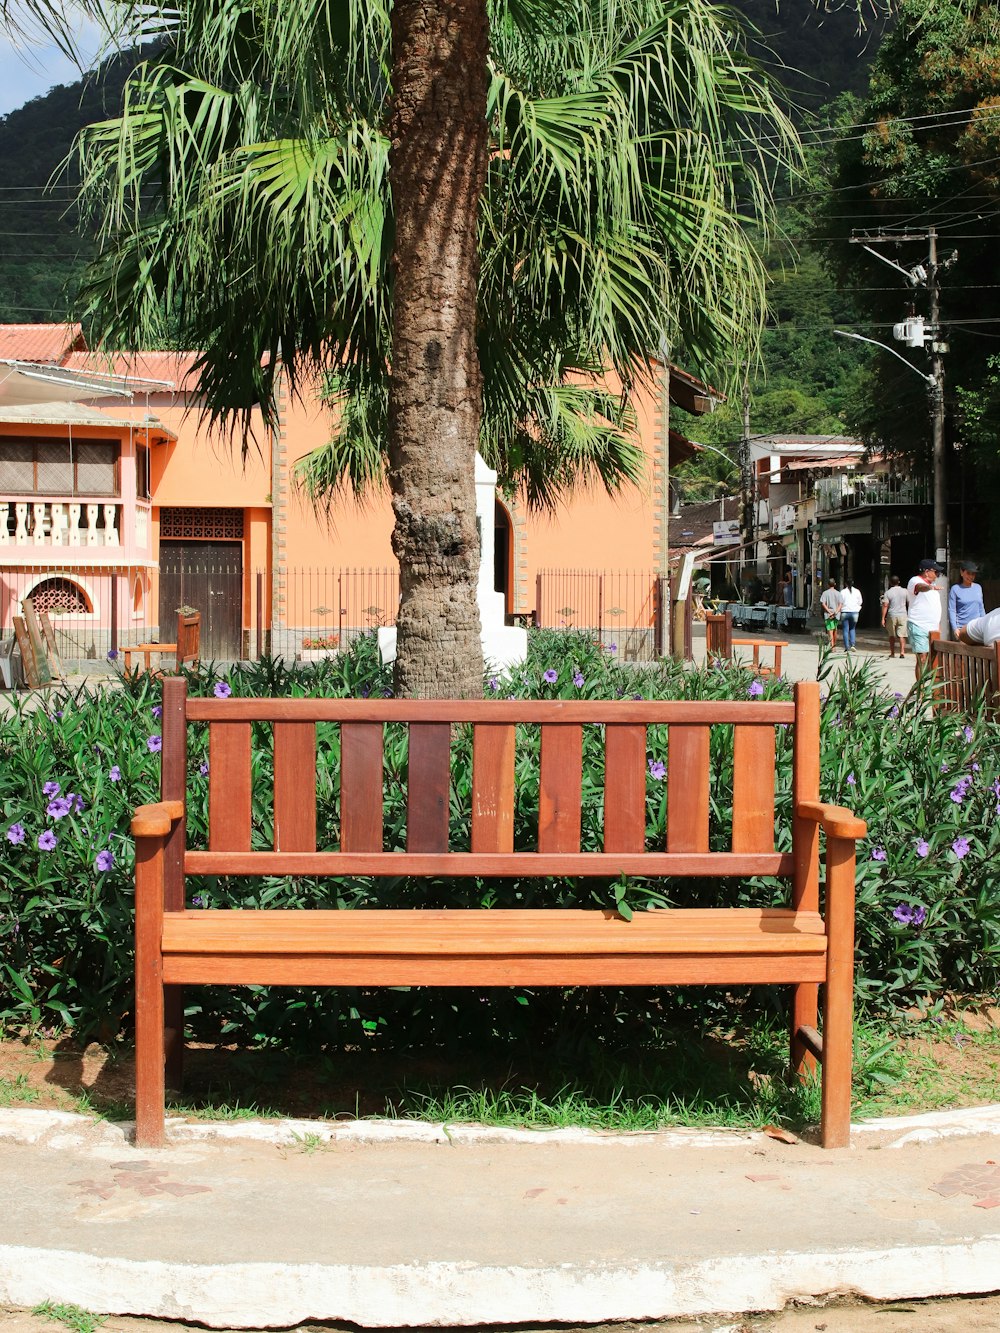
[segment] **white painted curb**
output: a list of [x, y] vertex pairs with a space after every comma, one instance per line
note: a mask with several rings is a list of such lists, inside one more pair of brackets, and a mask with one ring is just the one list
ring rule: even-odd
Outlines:
[[366, 1327], [439, 1326], [658, 1319], [750, 1310], [777, 1310], [798, 1299], [850, 1293], [875, 1301], [995, 1291], [1000, 1270], [1000, 1235], [948, 1246], [722, 1256], [709, 1261], [658, 1265], [568, 1264], [552, 1268], [474, 1266], [468, 1263], [427, 1263], [391, 1266], [263, 1264], [199, 1265], [101, 1258], [92, 1255], [12, 1246], [0, 1247], [0, 1303], [30, 1308], [45, 1300], [102, 1312], [194, 1321], [213, 1327], [250, 1328], [289, 1326], [312, 1320], [346, 1320]]

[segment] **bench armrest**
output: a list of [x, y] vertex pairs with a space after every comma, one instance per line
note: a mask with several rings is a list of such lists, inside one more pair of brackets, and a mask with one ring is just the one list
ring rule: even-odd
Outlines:
[[172, 825], [184, 816], [184, 803], [180, 801], [166, 801], [142, 806], [135, 808], [131, 823], [131, 832], [134, 837], [164, 836], [169, 833]]
[[857, 840], [867, 835], [867, 824], [847, 808], [822, 802], [806, 801], [795, 806], [794, 812], [796, 816], [819, 823], [829, 837]]

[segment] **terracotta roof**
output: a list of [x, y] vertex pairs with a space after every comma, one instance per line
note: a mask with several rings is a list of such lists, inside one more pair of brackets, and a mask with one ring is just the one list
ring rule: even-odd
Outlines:
[[43, 324], [0, 324], [0, 359], [14, 359], [42, 363], [66, 364], [70, 355], [85, 348], [86, 344], [80, 324], [75, 323]]
[[199, 355], [192, 351], [150, 351], [129, 354], [94, 352], [80, 352], [72, 354], [66, 363], [70, 367], [95, 373], [162, 382], [181, 391], [194, 388], [194, 367]]

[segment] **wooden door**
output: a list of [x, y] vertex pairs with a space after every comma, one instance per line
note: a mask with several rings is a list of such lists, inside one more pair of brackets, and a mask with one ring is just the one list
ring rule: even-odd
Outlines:
[[235, 660], [242, 656], [243, 592], [242, 544], [237, 542], [191, 541], [163, 541], [160, 547], [160, 564], [159, 622], [161, 640], [170, 641], [175, 637], [178, 607], [187, 606], [201, 612], [200, 656], [202, 661]]

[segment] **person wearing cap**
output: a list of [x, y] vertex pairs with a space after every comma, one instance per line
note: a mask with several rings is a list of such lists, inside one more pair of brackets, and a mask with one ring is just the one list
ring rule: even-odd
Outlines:
[[907, 634], [911, 649], [915, 655], [915, 672], [918, 679], [926, 668], [930, 647], [930, 634], [940, 632], [942, 613], [941, 595], [936, 586], [936, 580], [941, 568], [934, 560], [926, 559], [920, 562], [917, 574], [910, 579], [907, 585]]
[[1000, 608], [971, 621], [959, 629], [956, 636], [959, 641], [977, 645], [991, 647], [1000, 642]]
[[960, 581], [951, 587], [948, 600], [950, 628], [953, 638], [959, 638], [958, 631], [974, 620], [985, 615], [985, 608], [981, 586], [974, 581], [979, 568], [973, 561], [964, 561], [959, 565]]

